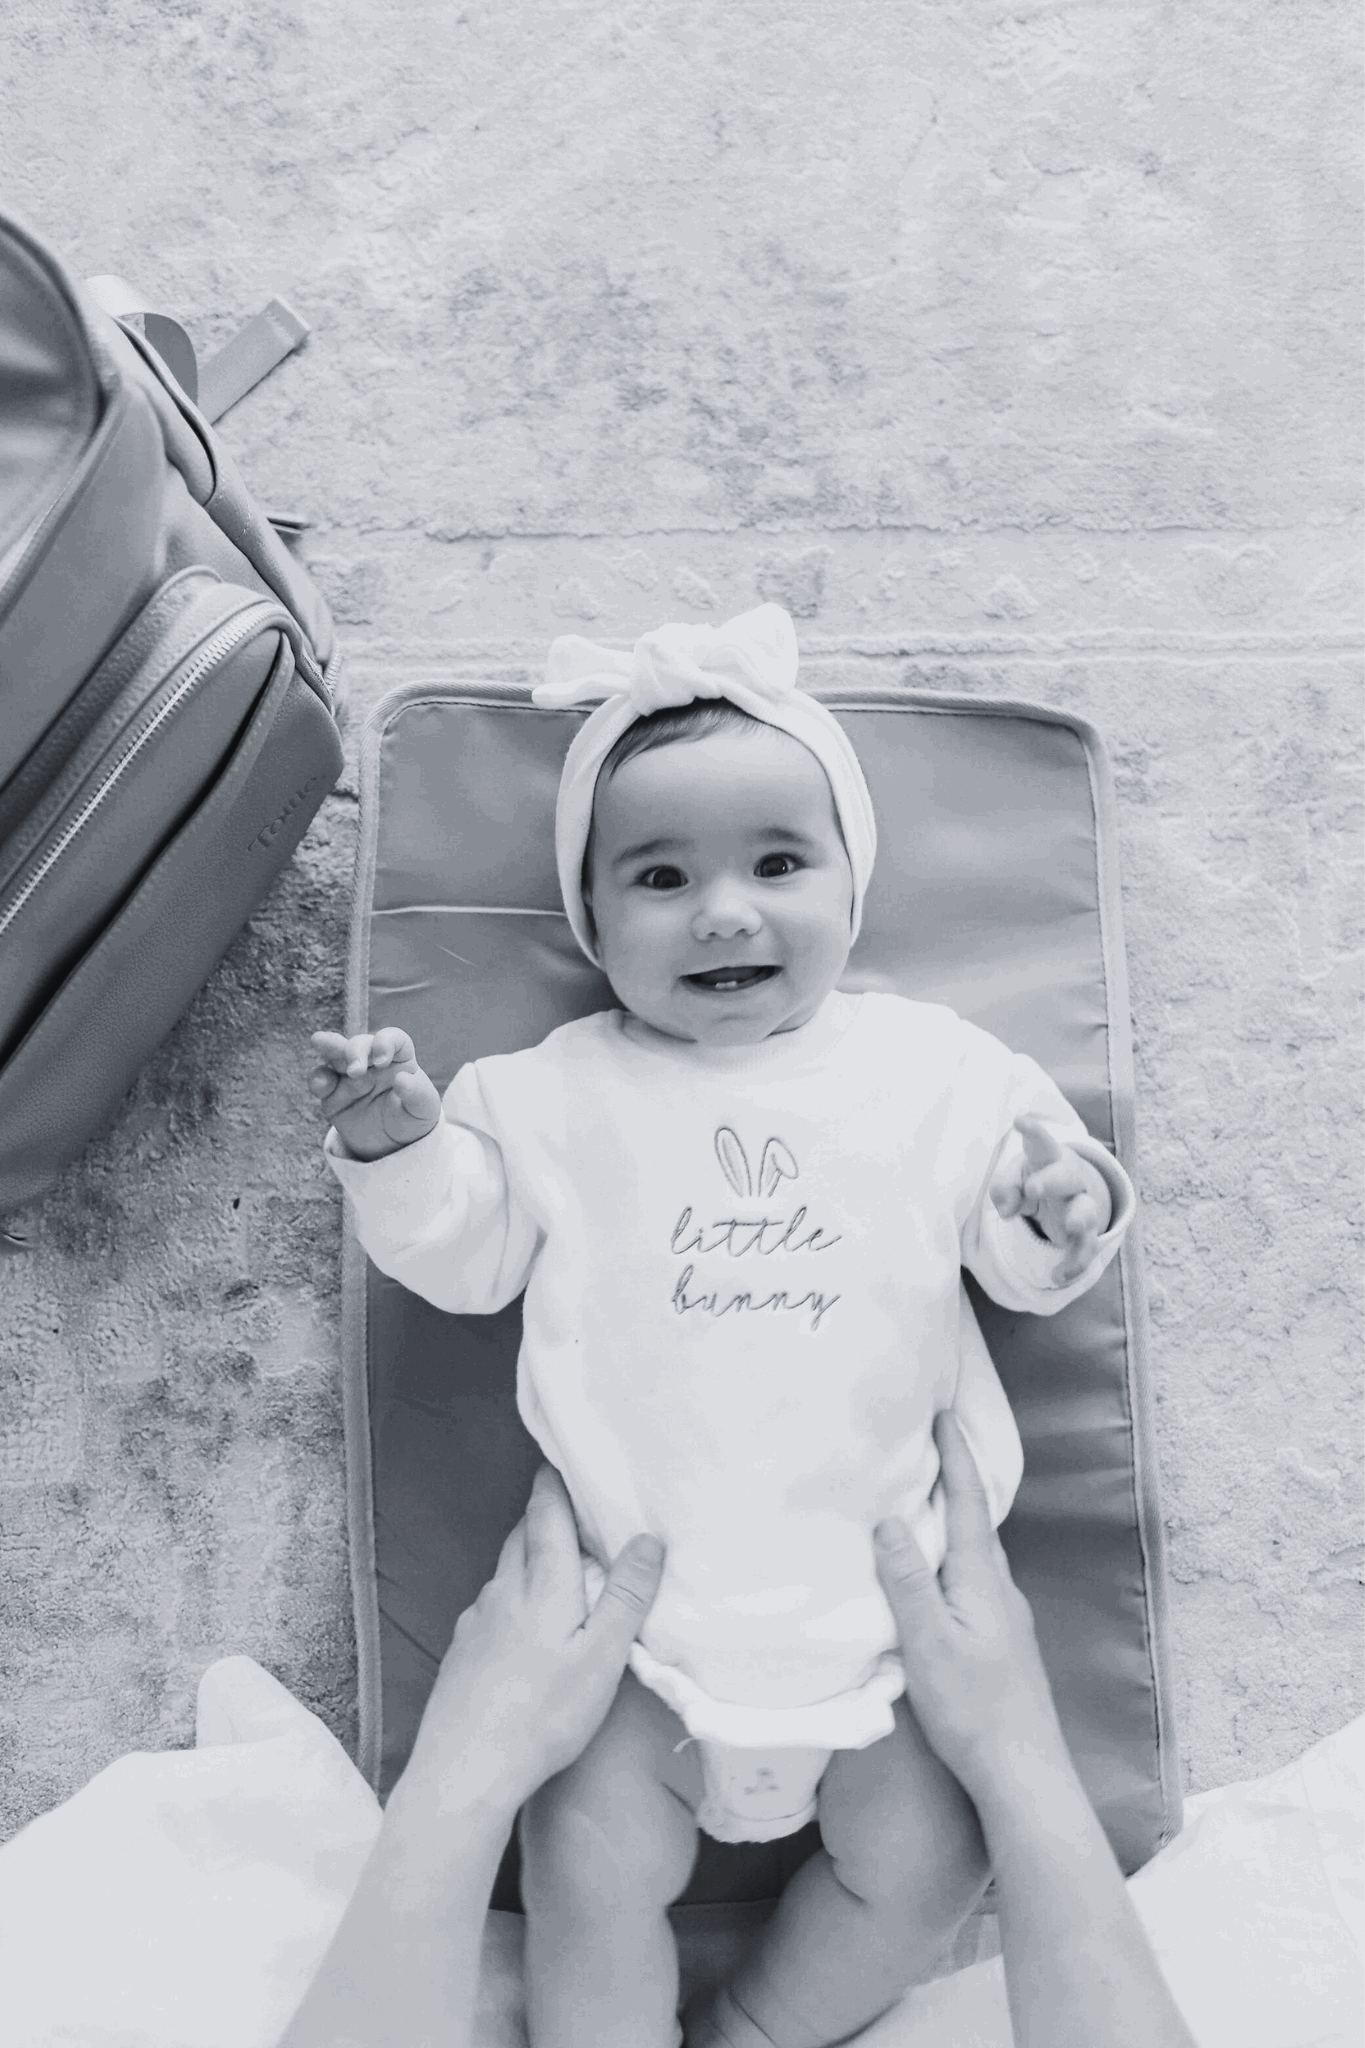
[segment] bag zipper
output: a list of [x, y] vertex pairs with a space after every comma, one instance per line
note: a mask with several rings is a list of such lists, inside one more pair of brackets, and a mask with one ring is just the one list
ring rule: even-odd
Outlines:
[[76, 816], [0, 914], [0, 937], [7, 930], [74, 840], [114, 788], [128, 766], [213, 666], [270, 620], [280, 625], [286, 616], [273, 601], [259, 600], [211, 636], [172, 692], [133, 737]]

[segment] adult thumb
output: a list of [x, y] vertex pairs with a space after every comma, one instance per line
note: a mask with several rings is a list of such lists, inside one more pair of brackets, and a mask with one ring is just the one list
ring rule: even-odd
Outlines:
[[662, 1542], [651, 1534], [639, 1534], [627, 1543], [614, 1561], [585, 1632], [604, 1636], [618, 1643], [622, 1659], [640, 1629], [658, 1591], [666, 1556]]
[[937, 1571], [930, 1563], [908, 1526], [900, 1517], [892, 1516], [877, 1524], [874, 1530], [874, 1557], [878, 1577], [903, 1638], [908, 1630], [927, 1609], [937, 1610], [942, 1604]]

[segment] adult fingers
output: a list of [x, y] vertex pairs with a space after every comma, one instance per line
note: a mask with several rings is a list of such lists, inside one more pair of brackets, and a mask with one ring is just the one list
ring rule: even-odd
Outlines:
[[577, 1591], [579, 1606], [572, 1625], [577, 1627], [583, 1619], [583, 1585], [576, 1524], [566, 1487], [559, 1472], [547, 1462], [540, 1466], [535, 1475], [525, 1517], [527, 1569], [532, 1579]]
[[632, 1642], [637, 1636], [658, 1591], [665, 1562], [664, 1544], [650, 1533], [634, 1535], [614, 1560], [598, 1603], [584, 1626], [584, 1635], [594, 1654], [603, 1656], [613, 1669], [623, 1668]]
[[907, 1524], [899, 1517], [891, 1516], [878, 1523], [873, 1531], [875, 1568], [897, 1626], [903, 1647], [921, 1642], [942, 1623], [943, 1601], [936, 1574]]
[[976, 1463], [955, 1415], [946, 1409], [935, 1418], [934, 1435], [939, 1453], [947, 1532], [945, 1557], [942, 1572], [944, 1591], [950, 1598], [955, 1587], [979, 1576], [984, 1568], [994, 1573], [994, 1531], [988, 1501]]
[[501, 1548], [492, 1580], [518, 1579], [524, 1574], [527, 1556], [527, 1517], [523, 1515], [508, 1534]]

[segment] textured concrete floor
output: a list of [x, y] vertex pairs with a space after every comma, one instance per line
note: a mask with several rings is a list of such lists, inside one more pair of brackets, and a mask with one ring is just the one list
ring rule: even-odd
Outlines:
[[[625, 641], [666, 617], [721, 618], [766, 596], [786, 602], [822, 665], [1070, 706], [1099, 724], [1117, 766], [1140, 1089], [1142, 1173], [1182, 1740], [1193, 1789], [1268, 1770], [1360, 1709], [1359, 804], [1357, 20], [1347, 0], [1086, 6], [1031, 0], [697, 0], [685, 7], [606, 0], [273, 0], [8, 0], [0, 25], [0, 195], [88, 273], [112, 270], [145, 283], [209, 348], [276, 290], [314, 323], [310, 346], [229, 415], [222, 429], [267, 508], [313, 519], [304, 550], [333, 599], [349, 653], [352, 721], [395, 682], [542, 652], [565, 627]], [[337, 1387], [338, 1198], [321, 1168], [304, 1084], [306, 1031], [339, 1018], [355, 794], [346, 785], [327, 803], [296, 862], [89, 1155], [29, 1217], [37, 1249], [0, 1266], [0, 1739], [8, 1829], [129, 1748], [185, 1743], [202, 1665], [229, 1650], [256, 1655], [346, 1735], [353, 1687]]]

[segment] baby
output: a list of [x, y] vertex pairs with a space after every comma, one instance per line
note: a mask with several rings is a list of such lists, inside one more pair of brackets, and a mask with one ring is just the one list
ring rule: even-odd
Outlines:
[[893, 1621], [876, 1579], [870, 1530], [887, 1514], [904, 1516], [934, 1564], [944, 1547], [932, 1419], [954, 1407], [999, 1524], [1023, 1469], [1018, 1432], [961, 1284], [963, 1266], [1007, 1309], [1052, 1314], [1093, 1284], [1115, 1251], [1135, 1203], [1127, 1178], [1037, 1065], [939, 1005], [839, 992], [876, 852], [872, 806], [855, 752], [835, 718], [796, 684], [796, 639], [787, 613], [767, 604], [722, 628], [664, 627], [623, 656], [571, 636], [555, 642], [539, 705], [606, 699], [578, 731], [564, 767], [555, 822], [559, 876], [569, 924], [622, 1006], [560, 1027], [537, 1048], [464, 1066], [441, 1099], [402, 1031], [317, 1035], [313, 1091], [331, 1125], [325, 1146], [374, 1263], [446, 1311], [493, 1313], [526, 1290], [517, 1400], [527, 1426], [566, 1481], [579, 1523], [587, 1599], [628, 1537], [648, 1528], [668, 1546], [664, 1580], [610, 1714], [580, 1760], [545, 1786], [522, 1814], [528, 2017], [533, 2048], [675, 2048], [678, 1968], [665, 1910], [686, 1886], [701, 1829], [723, 1840], [775, 1839], [818, 1817], [823, 1847], [800, 1868], [732, 1984], [688, 2017], [688, 2046], [808, 2048], [845, 2039], [890, 2006], [977, 1902], [988, 1877], [974, 1811], [906, 1712]]

